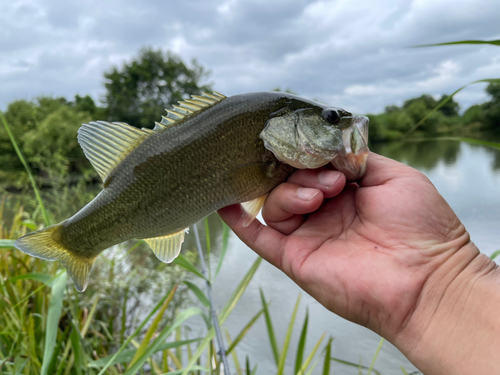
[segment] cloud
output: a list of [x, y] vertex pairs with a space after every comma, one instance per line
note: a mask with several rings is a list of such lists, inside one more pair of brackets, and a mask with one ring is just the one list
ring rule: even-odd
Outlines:
[[[391, 104], [400, 104], [406, 99], [426, 93], [437, 95], [448, 93], [473, 80], [498, 76], [500, 52], [491, 46], [467, 46], [420, 48], [407, 48], [412, 45], [463, 39], [498, 39], [497, 16], [500, 12], [500, 2], [492, 0], [467, 1], [429, 0], [368, 2], [357, 0], [316, 1], [296, 0], [255, 0], [181, 1], [177, 2], [154, 0], [139, 3], [131, 0], [89, 1], [24, 0], [15, 2], [3, 2], [0, 7], [0, 109], [13, 100], [44, 94], [68, 96], [89, 93], [97, 99], [103, 92], [103, 72], [133, 57], [143, 45], [175, 51], [187, 61], [195, 58], [213, 72], [210, 79], [216, 89], [228, 95], [245, 92], [268, 90], [275, 87], [290, 88], [301, 95], [344, 107], [357, 113], [376, 112]], [[464, 108], [485, 99], [483, 87], [467, 89], [457, 97]]]

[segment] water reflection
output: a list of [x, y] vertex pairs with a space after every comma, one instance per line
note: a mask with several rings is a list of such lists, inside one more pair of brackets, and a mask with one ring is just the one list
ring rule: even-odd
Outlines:
[[491, 163], [491, 169], [495, 171], [500, 170], [500, 150], [476, 144], [448, 140], [442, 141], [420, 141], [396, 142], [371, 145], [371, 150], [377, 153], [399, 161], [420, 170], [430, 170], [434, 169], [442, 162], [447, 165], [455, 165], [461, 154], [462, 145], [465, 144], [469, 147], [488, 154], [491, 157], [480, 160], [485, 163], [488, 158], [488, 163]]
[[384, 144], [376, 144], [371, 146], [371, 150], [377, 153], [399, 161], [418, 169], [424, 169], [428, 170], [433, 169], [442, 161], [448, 165], [452, 165], [456, 163], [460, 153], [460, 142], [454, 141], [429, 141], [427, 142], [396, 142]]
[[[481, 146], [453, 141], [413, 142], [372, 145], [372, 151], [402, 162], [423, 171], [446, 199], [470, 232], [473, 240], [484, 253], [489, 254], [500, 248], [497, 232], [500, 227], [500, 196], [497, 189], [500, 184], [500, 151]], [[310, 353], [316, 340], [325, 332], [335, 338], [332, 344], [332, 356], [358, 363], [361, 357], [363, 364], [369, 364], [377, 346], [379, 337], [366, 329], [346, 321], [331, 313], [307, 295], [303, 295], [302, 304], [298, 313], [290, 353], [295, 352], [306, 308], [309, 307], [310, 321], [306, 352]], [[264, 261], [244, 295], [224, 325], [234, 337], [260, 308], [259, 286], [264, 289], [267, 300], [271, 302], [271, 313], [279, 341], [285, 336], [290, 315], [297, 295], [301, 290], [288, 277]], [[220, 310], [228, 300], [234, 288], [256, 257], [236, 236], [230, 235], [226, 259], [214, 286], [215, 307]], [[238, 355], [243, 359], [247, 354], [254, 363], [259, 363], [259, 373], [275, 373], [276, 368], [268, 340], [264, 322], [259, 320], [238, 347]], [[160, 264], [144, 245], [129, 255], [132, 267], [123, 269], [120, 275], [129, 275], [139, 281], [143, 276], [154, 287], [164, 291], [172, 280], [163, 280], [155, 275], [167, 275], [171, 266]], [[212, 272], [216, 269], [222, 244], [223, 230], [222, 222], [216, 213], [197, 225], [205, 255], [210, 248], [211, 257], [210, 261]], [[396, 348], [386, 342], [377, 360], [376, 368], [385, 373], [401, 373], [400, 365], [404, 366], [408, 372], [415, 369]], [[157, 294], [145, 293], [138, 295], [145, 313], [158, 299]], [[196, 247], [192, 230], [186, 238], [183, 248], [183, 254], [195, 253]], [[332, 362], [332, 371], [343, 374], [358, 374], [357, 370]], [[200, 319], [187, 321], [195, 333], [204, 333], [206, 323]], [[111, 274], [106, 265], [98, 262], [95, 276]], [[12, 197], [9, 202], [12, 206], [29, 205], [26, 200], [15, 203]], [[293, 373], [293, 363], [290, 359], [285, 373]], [[209, 247], [204, 224], [209, 223]], [[124, 286], [130, 288], [129, 281], [119, 276]], [[133, 268], [144, 267], [144, 272], [132, 273]], [[103, 284], [88, 289], [99, 291]], [[204, 289], [204, 283], [197, 278], [200, 288]], [[65, 206], [63, 199], [58, 199], [59, 206]], [[120, 256], [125, 256], [125, 250], [119, 249]], [[72, 211], [58, 219], [65, 219]], [[313, 374], [320, 373], [320, 365]], [[145, 287], [142, 283], [137, 290]], [[196, 255], [191, 260], [196, 263]]]
[[[498, 167], [500, 152], [483, 146], [453, 141], [419, 142], [396, 143], [371, 146], [373, 151], [407, 164], [420, 170], [428, 176], [456, 213], [471, 234], [472, 239], [485, 254], [489, 255], [500, 247], [500, 243], [497, 233], [500, 226], [500, 196], [497, 189], [500, 184], [500, 173]], [[315, 340], [324, 332], [335, 337], [332, 346], [332, 355], [350, 362], [368, 364], [373, 355], [378, 343], [379, 337], [370, 331], [340, 318], [328, 311], [313, 299], [306, 295], [297, 317], [290, 352], [295, 351], [306, 307], [308, 307], [312, 322], [309, 326], [309, 334], [306, 351], [311, 351]], [[282, 273], [267, 263], [263, 263], [231, 316], [226, 322], [225, 326], [234, 336], [242, 327], [242, 322], [248, 321], [259, 308], [259, 287], [263, 288], [267, 298], [271, 303], [271, 311], [277, 337], [283, 338], [286, 333], [288, 320], [296, 297], [301, 290]], [[223, 306], [231, 291], [230, 286], [246, 271], [256, 255], [243, 244], [236, 236], [232, 235], [230, 239], [230, 245], [224, 266], [214, 286], [214, 295], [216, 306]], [[276, 369], [273, 360], [264, 323], [260, 321], [252, 328], [239, 348], [240, 357], [247, 355], [259, 363], [259, 373], [275, 373]], [[394, 346], [385, 343], [374, 367], [386, 374], [401, 373], [400, 365], [409, 372], [416, 370]], [[357, 370], [332, 362], [334, 373], [349, 374], [358, 374]], [[202, 330], [204, 322], [191, 322], [194, 329]], [[290, 361], [285, 373], [292, 373], [293, 369]], [[322, 373], [318, 367], [314, 374]]]

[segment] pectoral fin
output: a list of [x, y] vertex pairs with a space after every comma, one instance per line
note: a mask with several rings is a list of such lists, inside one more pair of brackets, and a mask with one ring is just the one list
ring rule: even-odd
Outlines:
[[257, 198], [253, 200], [247, 202], [241, 203], [244, 213], [243, 227], [247, 227], [251, 224], [258, 214], [263, 206], [265, 201], [267, 197], [267, 194]]
[[182, 244], [184, 240], [186, 229], [181, 230], [181, 231], [164, 236], [160, 237], [145, 239], [145, 241], [153, 251], [156, 256], [159, 260], [163, 262], [168, 263], [172, 262], [179, 254], [181, 249]]

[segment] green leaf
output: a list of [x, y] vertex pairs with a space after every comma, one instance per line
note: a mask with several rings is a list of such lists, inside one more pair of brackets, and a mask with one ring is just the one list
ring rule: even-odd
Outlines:
[[205, 217], [204, 222], [205, 231], [206, 241], [207, 252], [209, 255], [211, 251], [210, 232], [208, 217], [209, 216]]
[[408, 375], [407, 371], [401, 366], [400, 367], [400, 368], [402, 371], [404, 375]]
[[264, 309], [262, 309], [256, 314], [255, 314], [245, 326], [236, 337], [235, 339], [226, 350], [226, 354], [229, 354], [243, 338], [264, 311]]
[[57, 339], [58, 325], [62, 310], [63, 297], [67, 282], [67, 272], [63, 272], [53, 281], [52, 288], [52, 294], [47, 317], [46, 327], [45, 344], [42, 367], [41, 371], [41, 375], [47, 375], [47, 371], [51, 360], [54, 353], [54, 349], [57, 344]]
[[[236, 369], [237, 375], [243, 375], [242, 370], [240, 366], [240, 364], [236, 351], [234, 351], [230, 354], [232, 354], [234, 364]], [[232, 340], [228, 330], [226, 329], [225, 328], [225, 332], [228, 344], [234, 348], [234, 343]], [[226, 351], [227, 356], [229, 352], [230, 351]]]
[[41, 197], [40, 193], [38, 189], [32, 172], [23, 154], [18, 146], [16, 141], [10, 129], [10, 128], [5, 119], [2, 112], [0, 110], [0, 116], [12, 144], [14, 148], [19, 159], [23, 165], [28, 175], [37, 200], [39, 206], [42, 212], [42, 213], [46, 227], [50, 225], [50, 220]]
[[265, 299], [264, 293], [260, 288], [260, 294], [262, 303], [264, 310], [266, 324], [269, 340], [273, 354], [275, 359], [276, 365], [278, 365], [280, 356], [279, 350], [272, 322], [270, 313], [268, 309], [268, 304]]
[[209, 217], [205, 217], [204, 221], [205, 231], [206, 244], [207, 254], [207, 261], [208, 275], [209, 280], [211, 280], [211, 269], [210, 264], [211, 252], [210, 233], [208, 218]]
[[467, 142], [473, 144], [477, 144], [485, 146], [491, 148], [495, 149], [500, 150], [500, 143], [484, 141], [470, 138], [462, 137], [457, 137], [457, 139], [455, 140]]
[[305, 348], [306, 342], [308, 323], [309, 316], [308, 309], [306, 309], [306, 313], [298, 345], [297, 350], [295, 365], [295, 369], [294, 374], [298, 374], [302, 366], [303, 360], [303, 356]]
[[167, 298], [160, 309], [157, 315], [146, 332], [142, 341], [134, 356], [129, 364], [129, 368], [133, 366], [136, 361], [143, 355], [160, 322], [161, 322], [163, 315], [165, 311], [172, 299], [177, 289], [177, 285], [175, 285], [169, 294]]
[[210, 308], [210, 303], [204, 292], [195, 284], [189, 281], [183, 281], [183, 282], [196, 296], [199, 300], [205, 307]]
[[488, 44], [493, 45], [500, 46], [500, 40], [483, 41], [481, 40], [462, 40], [464, 41], [460, 41], [441, 43], [432, 44], [418, 45], [414, 46], [414, 48], [427, 47], [439, 46], [452, 45], [473, 44]]
[[187, 257], [182, 254], [179, 254], [178, 256], [172, 263], [177, 265], [200, 277], [206, 280], [205, 276], [192, 264]]
[[[108, 367], [116, 363], [115, 361], [135, 337], [141, 333], [143, 328], [149, 320], [163, 304], [165, 300], [170, 296], [170, 291], [160, 300], [146, 317], [136, 329], [130, 337], [124, 342], [116, 353], [107, 357], [107, 362], [101, 370], [98, 375], [103, 375]], [[135, 349], [134, 352], [135, 354]], [[94, 362], [95, 363], [98, 361]]]
[[132, 365], [128, 367], [124, 375], [131, 375], [135, 374], [152, 355], [158, 351], [160, 347], [165, 341], [175, 330], [178, 327], [186, 320], [191, 317], [197, 315], [202, 315], [203, 311], [201, 309], [193, 307], [195, 308], [189, 308], [180, 313], [175, 319], [172, 325], [165, 327], [154, 341], [150, 343], [144, 352]]
[[14, 248], [14, 244], [15, 240], [1, 239], [0, 240], [0, 249], [7, 249]]
[[20, 280], [33, 280], [41, 282], [50, 286], [52, 282], [56, 279], [56, 276], [48, 275], [50, 274], [40, 273], [25, 273], [27, 274], [23, 274], [16, 276], [14, 276], [8, 279], [9, 283], [14, 283]]
[[[119, 363], [127, 363], [131, 361], [135, 354], [137, 350], [135, 348], [130, 350], [125, 350], [121, 352], [116, 356], [113, 354], [96, 360], [89, 363], [89, 367], [96, 368], [100, 368], [106, 365], [111, 361], [109, 365], [113, 365]], [[196, 339], [184, 340], [171, 342], [167, 342], [162, 344], [158, 347], [158, 351], [176, 348], [196, 342], [202, 340], [198, 338]]]
[[215, 273], [214, 280], [216, 279], [225, 258], [227, 252], [229, 237], [230, 231], [229, 227], [226, 223], [221, 220], [222, 222], [223, 227], [222, 242], [222, 246], [221, 251], [219, 255], [219, 258], [217, 268]]
[[84, 352], [81, 346], [80, 333], [79, 335], [78, 329], [72, 321], [71, 324], [73, 328], [72, 329], [70, 336], [71, 345], [73, 350], [75, 360], [74, 361], [74, 367], [76, 370], [77, 375], [82, 375], [82, 369], [85, 368], [83, 357]]
[[[194, 371], [202, 371], [208, 373], [212, 373], [212, 370], [196, 365], [192, 367], [193, 372]], [[181, 370], [171, 371], [173, 372], [168, 372], [168, 375], [180, 375], [184, 373], [184, 369], [179, 369]]]
[[[263, 258], [258, 257], [238, 285], [226, 303], [226, 304], [219, 315], [219, 321], [221, 326], [232, 311], [243, 294], [258, 268]], [[187, 375], [192, 369], [198, 359], [203, 353], [206, 347], [208, 346], [215, 335], [215, 329], [211, 328], [198, 347], [182, 373], [183, 375]]]
[[315, 361], [311, 368], [306, 374], [307, 375], [311, 375], [318, 362], [319, 361]]
[[221, 323], [226, 320], [229, 315], [234, 308], [246, 289], [258, 268], [263, 258], [258, 257], [254, 262], [242, 279], [228, 300], [226, 304], [222, 310], [219, 317]]
[[94, 316], [97, 310], [98, 302], [100, 297], [98, 296], [99, 297], [95, 298], [93, 305], [87, 317], [80, 333], [82, 338], [86, 335], [91, 323]]
[[330, 373], [330, 366], [331, 348], [331, 344], [334, 338], [330, 337], [328, 343], [325, 348], [325, 353], [324, 362], [323, 366], [322, 375], [329, 375]]
[[473, 84], [478, 83], [495, 83], [500, 84], [500, 79], [483, 79], [481, 80], [474, 81], [463, 86], [447, 97], [443, 100], [431, 111], [408, 131], [402, 138], [405, 138], [412, 133], [429, 118], [433, 115], [459, 92], [465, 88]]
[[291, 340], [291, 337], [295, 320], [298, 309], [300, 303], [301, 295], [299, 294], [291, 317], [283, 345], [279, 362], [278, 367], [277, 375], [282, 375], [284, 372], [284, 370], [288, 348]]
[[[358, 364], [344, 360], [332, 357], [331, 360], [348, 366], [357, 368], [358, 369], [369, 369], [369, 367]], [[382, 375], [379, 371], [373, 368], [372, 371], [378, 375]]]
[[325, 332], [319, 339], [316, 344], [315, 346], [309, 355], [306, 359], [299, 371], [299, 374], [304, 374], [306, 370], [311, 362], [319, 347], [325, 336]]
[[245, 363], [246, 369], [246, 374], [250, 374], [251, 373], [250, 366], [250, 362], [249, 357], [247, 354]]
[[493, 260], [500, 255], [500, 250], [496, 250], [498, 251], [493, 252], [490, 256], [491, 259]]
[[383, 344], [385, 340], [384, 338], [381, 338], [378, 345], [375, 353], [369, 368], [368, 371], [367, 375], [370, 375], [372, 371], [377, 358], [379, 354]]
[[31, 358], [26, 358], [22, 364], [20, 365], [18, 369], [14, 375], [21, 375], [24, 369], [24, 368], [30, 359]]

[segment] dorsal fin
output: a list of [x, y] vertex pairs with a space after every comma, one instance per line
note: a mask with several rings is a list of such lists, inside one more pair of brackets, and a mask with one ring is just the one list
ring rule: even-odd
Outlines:
[[187, 99], [183, 101], [179, 101], [177, 105], [173, 105], [171, 109], [166, 110], [168, 114], [167, 116], [162, 116], [161, 122], [155, 122], [156, 125], [153, 131], [162, 131], [171, 127], [186, 119], [187, 117], [198, 114], [200, 112], [218, 103], [227, 97], [214, 91], [210, 94], [204, 93], [200, 96], [192, 95], [192, 99]]
[[161, 122], [156, 122], [153, 130], [145, 128], [139, 129], [122, 122], [112, 122], [100, 121], [83, 124], [78, 131], [78, 135], [77, 139], [83, 150], [85, 155], [92, 164], [96, 170], [106, 186], [106, 180], [114, 168], [140, 143], [151, 134], [165, 130], [175, 125], [189, 117], [198, 113], [218, 103], [227, 97], [213, 90], [212, 94], [204, 93], [200, 96], [192, 95], [192, 99], [181, 101], [171, 109], [167, 110], [168, 116], [162, 116]]
[[77, 139], [83, 150], [85, 155], [92, 164], [104, 182], [112, 170], [140, 143], [150, 134], [154, 132], [149, 129], [138, 129], [125, 123], [98, 121], [84, 124], [79, 128]]

